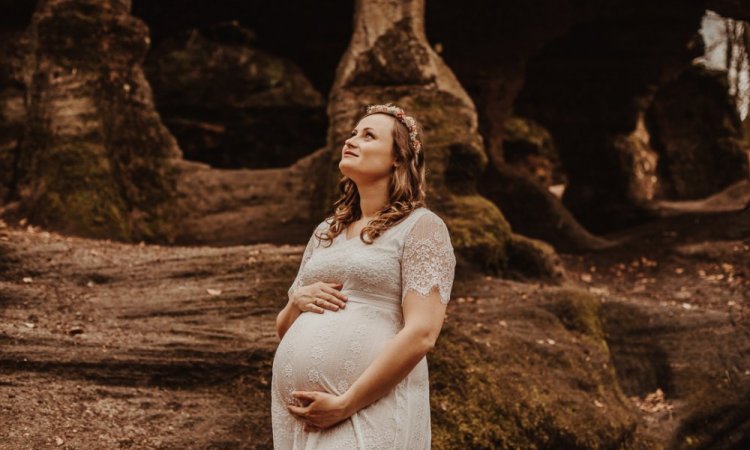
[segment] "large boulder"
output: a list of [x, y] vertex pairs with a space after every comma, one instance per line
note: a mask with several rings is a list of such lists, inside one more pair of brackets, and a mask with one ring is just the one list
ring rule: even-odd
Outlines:
[[565, 448], [588, 449], [624, 448], [650, 448], [653, 444], [640, 433], [638, 412], [620, 388], [601, 324], [600, 299], [587, 292], [569, 288], [556, 288], [544, 292], [533, 300], [523, 295], [525, 301], [514, 304], [470, 298], [457, 306], [462, 310], [457, 318], [449, 316], [434, 353], [429, 356], [433, 415], [433, 443], [436, 448], [514, 449], [521, 448]]

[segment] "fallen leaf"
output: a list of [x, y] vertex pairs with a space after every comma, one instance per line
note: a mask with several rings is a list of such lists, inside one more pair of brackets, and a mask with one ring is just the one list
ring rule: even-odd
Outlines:
[[648, 259], [648, 258], [642, 256], [640, 260], [642, 264], [646, 267], [655, 267], [658, 265], [657, 261]]

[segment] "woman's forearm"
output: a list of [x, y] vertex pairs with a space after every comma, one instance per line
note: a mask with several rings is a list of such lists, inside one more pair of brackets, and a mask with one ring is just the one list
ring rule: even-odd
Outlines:
[[293, 297], [290, 297], [288, 302], [284, 308], [278, 313], [276, 320], [276, 328], [279, 339], [282, 339], [285, 333], [297, 318], [302, 311], [293, 304]]
[[386, 344], [378, 356], [349, 388], [342, 396], [349, 411], [353, 414], [389, 393], [397, 384], [403, 380], [429, 351], [432, 347], [431, 341], [424, 333], [405, 327], [390, 340]]

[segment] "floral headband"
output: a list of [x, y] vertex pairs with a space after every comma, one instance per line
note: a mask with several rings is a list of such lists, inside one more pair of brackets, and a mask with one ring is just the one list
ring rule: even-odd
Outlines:
[[384, 105], [368, 105], [366, 112], [367, 115], [375, 113], [384, 113], [393, 116], [407, 128], [409, 132], [409, 139], [411, 148], [418, 154], [421, 150], [422, 146], [421, 141], [418, 139], [417, 124], [416, 120], [411, 116], [406, 115], [404, 111], [399, 107], [389, 103]]

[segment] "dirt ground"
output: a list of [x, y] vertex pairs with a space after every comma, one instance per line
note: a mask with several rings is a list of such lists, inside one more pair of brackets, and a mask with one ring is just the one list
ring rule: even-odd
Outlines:
[[[633, 357], [650, 357], [633, 349], [633, 344], [660, 342], [668, 360], [669, 370], [675, 380], [670, 393], [660, 389], [644, 389], [650, 382], [628, 382], [628, 372], [634, 366], [626, 361], [618, 369], [621, 385], [642, 412], [645, 425], [657, 440], [675, 445], [672, 434], [687, 416], [700, 412], [701, 406], [689, 405], [690, 390], [700, 384], [721, 405], [733, 405], [748, 401], [738, 396], [750, 386], [750, 209], [741, 213], [690, 214], [661, 219], [635, 228], [612, 234], [606, 237], [625, 241], [621, 246], [603, 252], [580, 255], [561, 255], [568, 273], [575, 282], [610, 299], [621, 299], [626, 304], [639, 305], [640, 310], [648, 313], [641, 318], [649, 324], [630, 324], [630, 348], [618, 344], [616, 336], [607, 336], [617, 366], [617, 352], [634, 353]], [[618, 308], [611, 308], [609, 315], [611, 334], [623, 333]], [[713, 446], [690, 445], [683, 442], [678, 448], [744, 448], [718, 439]], [[745, 440], [750, 420], [745, 417], [737, 427], [744, 427]], [[726, 436], [734, 433], [730, 428], [717, 432]], [[712, 403], [703, 399], [697, 404]], [[702, 428], [710, 429], [708, 422]]]
[[[271, 448], [269, 387], [271, 363], [277, 342], [273, 318], [286, 300], [286, 290], [294, 277], [303, 248], [299, 246], [254, 245], [223, 247], [171, 247], [126, 244], [58, 235], [21, 223], [0, 226], [0, 449], [95, 448]], [[748, 308], [750, 297], [750, 213], [689, 214], [659, 220], [606, 237], [626, 240], [622, 246], [599, 253], [561, 255], [570, 283], [608, 299], [617, 298], [642, 306], [663, 320], [695, 319], [696, 330], [705, 316], [714, 318], [727, 342], [736, 342], [734, 368], [724, 388], [747, 384], [750, 379]], [[477, 308], [461, 308], [462, 304], [480, 305], [486, 299], [508, 302], [530, 301], [545, 288], [536, 282], [466, 275], [456, 280], [448, 320], [470, 320]], [[657, 389], [646, 395], [648, 384], [633, 382], [631, 399], [642, 411], [647, 431], [666, 443], [684, 415], [681, 401], [663, 397]], [[701, 337], [696, 333], [694, 346], [700, 347]], [[681, 357], [690, 358], [691, 353], [679, 349]]]

